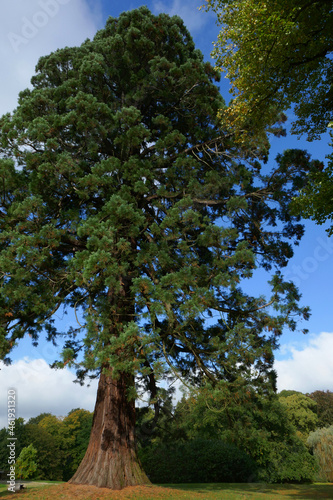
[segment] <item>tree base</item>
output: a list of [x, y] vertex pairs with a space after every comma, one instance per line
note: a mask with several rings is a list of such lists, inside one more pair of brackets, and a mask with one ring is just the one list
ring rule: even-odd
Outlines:
[[115, 379], [102, 373], [100, 377], [90, 439], [86, 453], [78, 469], [68, 483], [75, 484], [82, 484], [108, 488], [119, 490], [128, 486], [134, 486], [151, 484], [141, 466], [136, 454], [135, 441], [135, 402], [128, 400], [127, 393], [128, 388], [132, 382], [128, 374], [122, 374]]
[[102, 459], [97, 463], [84, 463], [82, 462], [79, 468], [72, 478], [67, 482], [71, 484], [80, 484], [91, 485], [99, 487], [108, 488], [115, 490], [119, 490], [129, 486], [148, 485], [151, 483], [138, 462], [134, 463], [132, 458], [126, 461], [117, 457], [113, 460]]

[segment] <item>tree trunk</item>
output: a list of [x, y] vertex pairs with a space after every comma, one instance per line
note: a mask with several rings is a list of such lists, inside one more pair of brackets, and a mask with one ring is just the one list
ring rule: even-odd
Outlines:
[[141, 485], [150, 483], [140, 464], [136, 455], [135, 442], [135, 400], [129, 401], [126, 393], [131, 381], [131, 376], [125, 373], [120, 374], [119, 378], [115, 379], [102, 373], [100, 377], [90, 439], [86, 453], [77, 471], [69, 482], [73, 484], [87, 484], [119, 490], [127, 486]]

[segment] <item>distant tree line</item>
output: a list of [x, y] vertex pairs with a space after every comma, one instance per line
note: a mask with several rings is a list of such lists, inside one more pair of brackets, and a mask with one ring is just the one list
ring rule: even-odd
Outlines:
[[[92, 413], [86, 410], [80, 409], [74, 409], [64, 418], [55, 416], [50, 413], [43, 413], [36, 417], [30, 418], [26, 423], [23, 418], [16, 419], [15, 426], [15, 435], [17, 439], [16, 455], [20, 458], [23, 450], [32, 445], [37, 452], [33, 459], [37, 466], [36, 470], [33, 474], [29, 474], [29, 478], [33, 478], [53, 480], [68, 480], [74, 473], [83, 457], [88, 444], [92, 422]], [[0, 470], [7, 470], [8, 451], [6, 446], [7, 442], [8, 432], [6, 428], [0, 429]], [[20, 474], [20, 459], [19, 464], [17, 478]]]
[[[257, 481], [278, 482], [333, 481], [333, 391], [316, 391], [310, 394], [303, 394], [297, 391], [283, 391], [277, 395], [266, 395], [247, 391], [235, 393], [223, 393], [206, 388], [200, 392], [187, 392], [177, 404], [173, 405], [171, 392], [162, 391], [157, 416], [151, 406], [137, 408], [137, 434], [139, 446], [139, 456], [146, 472], [153, 482], [238, 482]], [[22, 418], [16, 419], [17, 455], [17, 476], [26, 479], [69, 480], [79, 465], [88, 445], [93, 414], [84, 409], [74, 409], [65, 417], [57, 417], [49, 413], [43, 413], [25, 422]], [[0, 470], [7, 470], [7, 429], [0, 429]]]

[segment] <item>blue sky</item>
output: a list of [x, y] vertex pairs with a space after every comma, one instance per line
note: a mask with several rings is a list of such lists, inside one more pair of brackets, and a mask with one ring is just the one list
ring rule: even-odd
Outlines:
[[[13, 2], [0, 2], [0, 59], [2, 70], [0, 85], [0, 115], [13, 109], [16, 105], [18, 92], [28, 86], [38, 58], [60, 47], [78, 45], [101, 29], [109, 16], [117, 17], [122, 11], [136, 8], [144, 4], [155, 14], [163, 12], [182, 17], [197, 46], [208, 60], [218, 31], [213, 14], [198, 10], [202, 0], [150, 0], [143, 3], [139, 0], [108, 1], [104, 0], [17, 0]], [[317, 389], [333, 390], [333, 333], [331, 297], [331, 279], [333, 268], [333, 238], [329, 239], [324, 226], [319, 226], [310, 221], [306, 221], [306, 233], [285, 271], [288, 277], [296, 282], [303, 296], [302, 303], [311, 307], [312, 313], [310, 321], [299, 325], [309, 329], [309, 335], [287, 332], [282, 336], [280, 349], [276, 354], [276, 368], [278, 372], [278, 386], [280, 390], [293, 388], [305, 392]], [[38, 348], [33, 348], [28, 338], [13, 352], [14, 364], [10, 367], [2, 367], [0, 374], [0, 429], [4, 424], [5, 406], [5, 391], [8, 385], [17, 386], [20, 416], [27, 418], [43, 411], [49, 411], [64, 416], [71, 408], [80, 406], [92, 410], [95, 398], [96, 386], [81, 388], [72, 384], [73, 376], [68, 370], [52, 371], [47, 367], [57, 355], [56, 348], [42, 341]], [[325, 156], [329, 151], [328, 136], [312, 143], [290, 135], [286, 138], [274, 139], [271, 150], [271, 163], [277, 153], [289, 148], [297, 147], [308, 150], [313, 157], [325, 160]], [[223, 77], [219, 89], [227, 102], [230, 98], [228, 81]], [[257, 284], [256, 294], [264, 293], [266, 287]], [[69, 320], [66, 316], [59, 319], [65, 327]]]

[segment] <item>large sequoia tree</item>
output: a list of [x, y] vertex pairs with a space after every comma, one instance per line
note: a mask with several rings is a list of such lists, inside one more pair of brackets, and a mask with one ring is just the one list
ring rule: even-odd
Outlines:
[[[245, 294], [240, 283], [250, 278], [255, 268], [283, 267], [292, 253], [290, 242], [301, 237], [302, 229], [288, 211], [290, 196], [302, 182], [302, 172], [308, 163], [297, 153], [262, 175], [259, 162], [245, 147], [238, 153], [230, 135], [223, 133], [215, 118], [224, 103], [213, 81], [219, 79], [210, 65], [206, 64], [179, 17], [153, 16], [145, 7], [109, 19], [105, 28], [79, 47], [61, 49], [39, 60], [31, 88], [21, 92], [17, 109], [1, 119], [0, 202], [0, 350], [4, 360], [17, 341], [28, 334], [36, 344], [41, 335], [54, 342], [59, 337], [63, 346], [62, 357], [55, 366], [75, 366], [80, 382], [86, 376], [100, 376], [91, 437], [85, 457], [71, 481], [118, 489], [148, 481], [136, 457], [134, 429], [135, 421], [135, 399], [140, 391], [150, 391], [152, 405], [159, 409], [158, 381], [165, 376], [186, 378], [192, 384], [241, 383], [252, 390], [274, 388], [273, 350], [284, 325], [295, 327], [293, 315], [308, 313], [298, 307], [298, 292], [276, 272], [270, 282], [271, 296], [266, 299]], [[67, 332], [57, 331], [53, 314], [61, 308], [74, 309], [79, 323]]]

